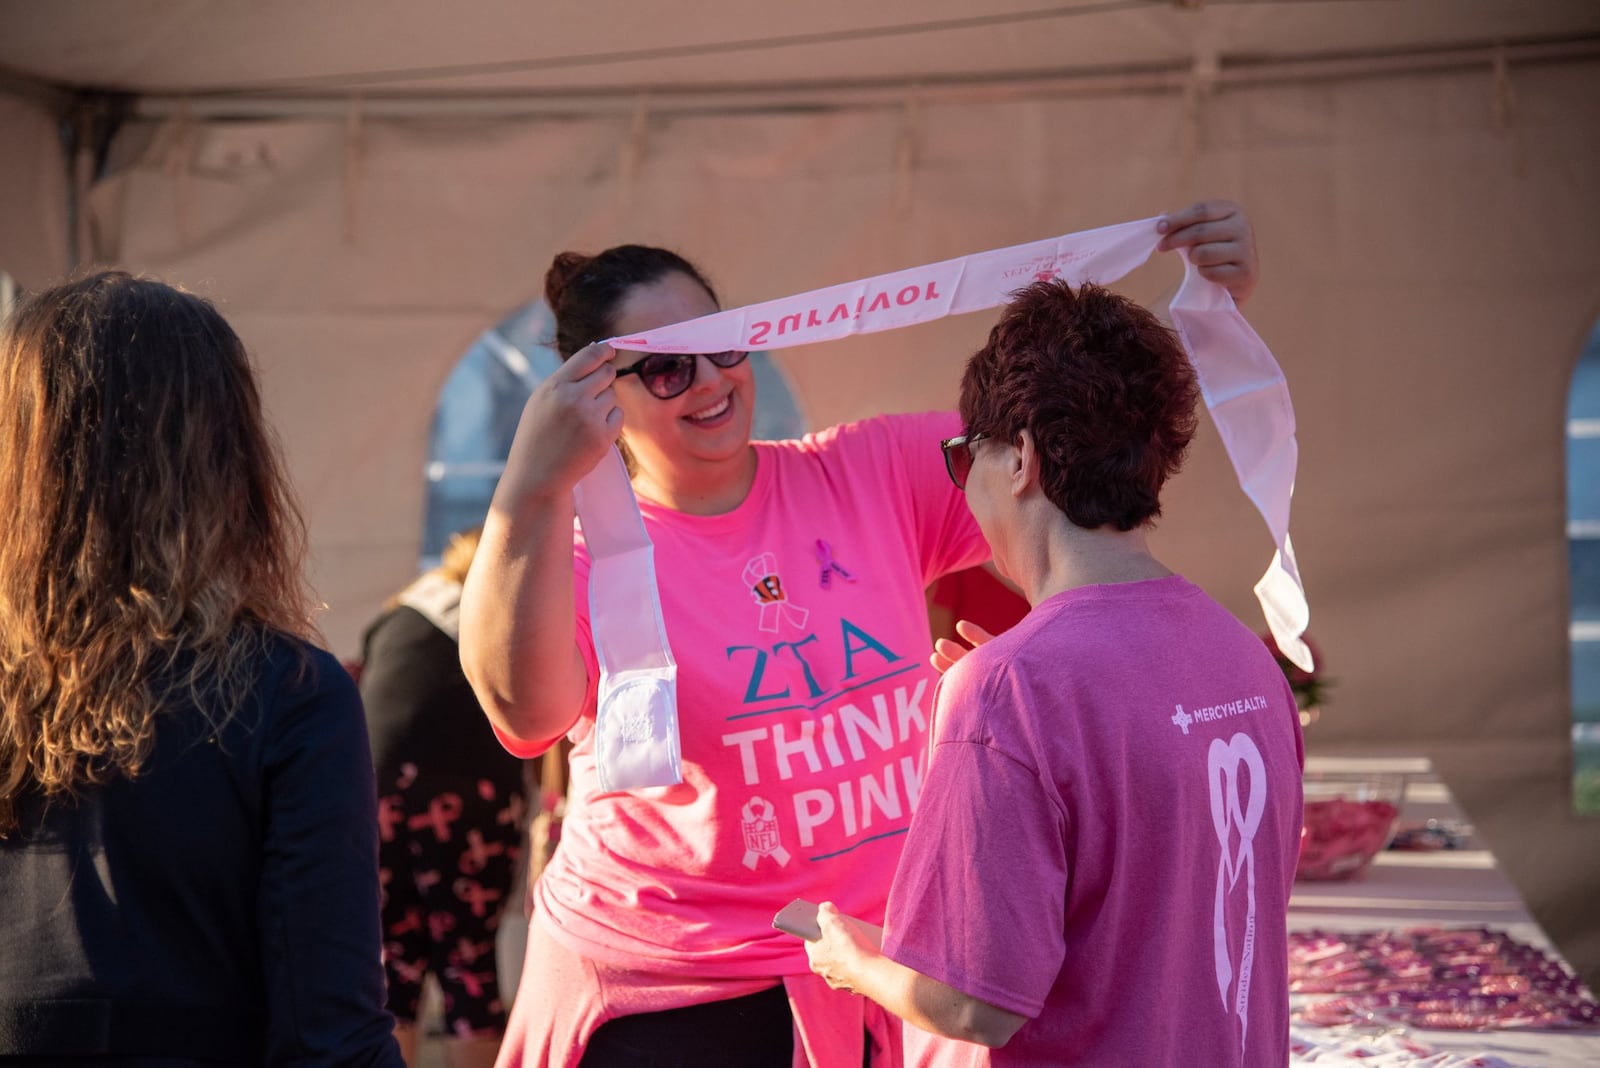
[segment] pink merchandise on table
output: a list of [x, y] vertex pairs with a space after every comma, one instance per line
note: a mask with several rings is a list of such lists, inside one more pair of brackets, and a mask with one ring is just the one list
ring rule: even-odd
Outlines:
[[1455, 929], [1424, 927], [1399, 930], [1355, 932], [1299, 931], [1290, 934], [1290, 990], [1295, 995], [1339, 994], [1334, 998], [1307, 1000], [1294, 1011], [1295, 1021], [1316, 1026], [1356, 1025], [1405, 1026], [1444, 1030], [1570, 1029], [1600, 1028], [1600, 1003], [1565, 965], [1538, 949], [1489, 928]]
[[1391, 1032], [1378, 1035], [1331, 1035], [1325, 1032], [1315, 1033], [1296, 1028], [1290, 1034], [1291, 1066], [1315, 1065], [1319, 1068], [1526, 1068], [1485, 1052], [1476, 1053], [1438, 1050], [1405, 1035]]

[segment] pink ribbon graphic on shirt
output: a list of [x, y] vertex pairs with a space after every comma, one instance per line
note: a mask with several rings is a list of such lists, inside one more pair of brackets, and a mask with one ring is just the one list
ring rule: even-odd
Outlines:
[[430, 800], [427, 812], [411, 816], [407, 820], [407, 827], [413, 830], [419, 830], [425, 827], [431, 827], [438, 842], [448, 841], [451, 837], [451, 825], [462, 813], [462, 802], [458, 795], [451, 793], [444, 793]]
[[821, 566], [819, 582], [822, 589], [827, 590], [831, 588], [832, 577], [836, 572], [845, 582], [856, 582], [855, 575], [834, 559], [830, 544], [825, 539], [817, 539], [815, 543], [816, 556]]
[[[1230, 1011], [1228, 991], [1234, 976], [1232, 949], [1226, 928], [1226, 902], [1242, 871], [1246, 874], [1246, 919], [1240, 947], [1237, 988], [1232, 1009], [1241, 1021], [1241, 1049], [1248, 1038], [1248, 999], [1255, 943], [1256, 901], [1253, 842], [1265, 809], [1267, 787], [1264, 762], [1252, 738], [1237, 732], [1227, 743], [1215, 738], [1208, 749], [1207, 765], [1211, 814], [1221, 850], [1215, 890], [1213, 925], [1215, 968], [1224, 1011]], [[1248, 797], [1241, 801], [1239, 778], [1241, 764], [1248, 775]], [[1233, 831], [1238, 833], [1237, 853], [1232, 843]]]
[[459, 870], [465, 874], [474, 875], [482, 872], [493, 857], [505, 854], [506, 850], [505, 844], [500, 842], [487, 842], [479, 830], [473, 829], [467, 833], [467, 848], [462, 852], [459, 862]]
[[754, 797], [741, 809], [743, 838], [746, 848], [742, 864], [754, 871], [761, 856], [769, 855], [786, 867], [790, 860], [790, 854], [780, 843], [778, 823], [775, 818], [775, 809], [771, 802], [761, 797]]
[[750, 589], [753, 598], [760, 607], [759, 630], [777, 634], [780, 624], [780, 618], [798, 629], [804, 626], [810, 612], [789, 601], [778, 574], [775, 556], [771, 553], [762, 553], [748, 562], [743, 573], [744, 582]]

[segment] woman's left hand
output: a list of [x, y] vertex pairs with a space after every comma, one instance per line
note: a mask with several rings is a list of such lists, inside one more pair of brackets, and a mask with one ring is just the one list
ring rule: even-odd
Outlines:
[[806, 942], [805, 947], [812, 971], [823, 978], [831, 988], [858, 994], [857, 984], [863, 959], [879, 954], [883, 932], [882, 928], [842, 914], [832, 902], [822, 902], [818, 911], [818, 924], [822, 934], [819, 940]]
[[1252, 227], [1242, 207], [1233, 201], [1217, 200], [1199, 202], [1165, 216], [1158, 225], [1158, 230], [1164, 235], [1158, 247], [1161, 251], [1187, 247], [1190, 259], [1203, 277], [1227, 288], [1236, 303], [1243, 303], [1254, 290], [1259, 279], [1259, 264]]

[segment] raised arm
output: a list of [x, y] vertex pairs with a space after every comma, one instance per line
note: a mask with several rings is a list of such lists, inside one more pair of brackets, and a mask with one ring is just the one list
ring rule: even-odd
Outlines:
[[1228, 289], [1236, 303], [1242, 304], [1253, 292], [1259, 280], [1260, 267], [1252, 227], [1243, 207], [1233, 201], [1217, 200], [1199, 202], [1165, 216], [1159, 226], [1164, 236], [1159, 247], [1164, 250], [1186, 248], [1201, 276]]
[[623, 416], [616, 404], [610, 348], [597, 344], [581, 349], [535, 390], [521, 416], [506, 467], [495, 492], [478, 550], [464, 584], [460, 615], [460, 644], [463, 668], [491, 722], [522, 756], [535, 755], [566, 732], [579, 715], [587, 689], [586, 669], [577, 644], [574, 599], [572, 487], [598, 463], [621, 431]]

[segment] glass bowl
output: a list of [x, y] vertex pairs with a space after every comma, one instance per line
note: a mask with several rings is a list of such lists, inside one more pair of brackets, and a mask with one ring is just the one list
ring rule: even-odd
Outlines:
[[1344, 880], [1362, 875], [1376, 855], [1390, 844], [1397, 829], [1405, 788], [1405, 775], [1385, 773], [1362, 774], [1305, 772], [1303, 777], [1304, 797], [1304, 821], [1296, 879], [1310, 881]]

